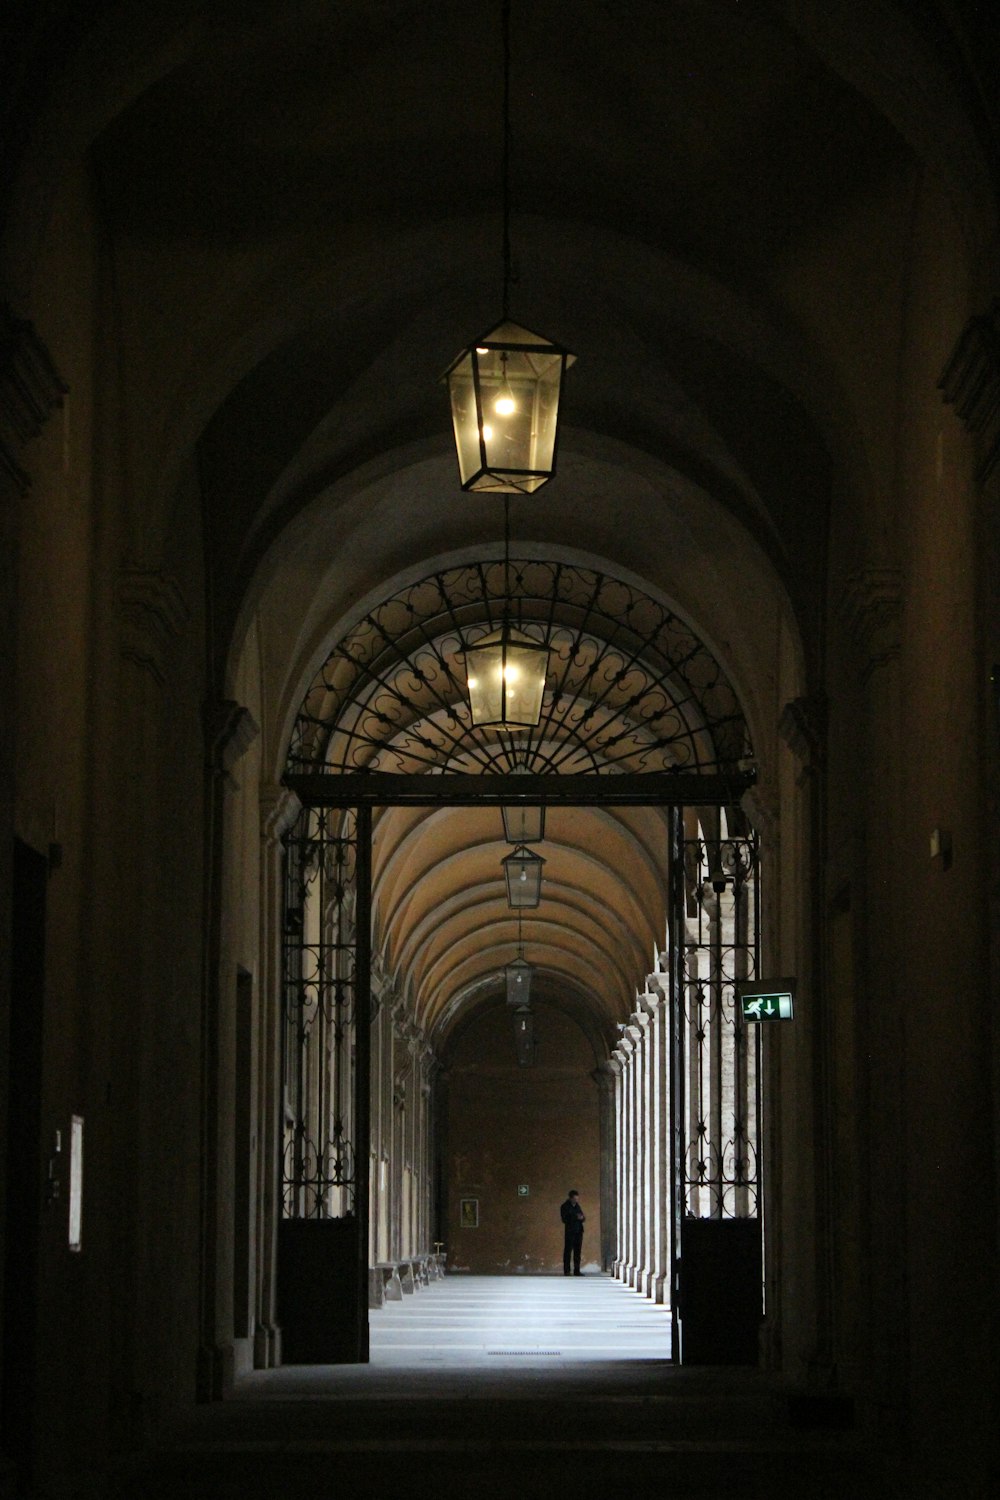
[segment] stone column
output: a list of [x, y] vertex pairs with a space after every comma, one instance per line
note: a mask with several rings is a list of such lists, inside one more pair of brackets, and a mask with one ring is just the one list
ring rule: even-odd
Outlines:
[[627, 1216], [626, 1212], [627, 1172], [626, 1142], [627, 1136], [627, 1052], [620, 1044], [613, 1052], [610, 1061], [614, 1072], [615, 1098], [615, 1150], [616, 1172], [615, 1225], [615, 1255], [612, 1267], [613, 1274], [620, 1279], [624, 1279], [624, 1270], [627, 1254]]
[[648, 1293], [657, 1304], [664, 1301], [664, 1289], [669, 1283], [669, 1264], [667, 1242], [670, 1191], [669, 1170], [667, 1096], [667, 1055], [662, 994], [656, 987], [659, 974], [649, 977], [647, 992], [641, 999], [649, 1017], [649, 1036], [650, 1100], [648, 1118], [651, 1166], [650, 1173], [650, 1273]]
[[260, 834], [262, 843], [260, 877], [260, 948], [256, 1022], [258, 1061], [257, 1086], [257, 1157], [254, 1367], [269, 1368], [280, 1364], [281, 1354], [276, 1305], [277, 1235], [282, 1211], [281, 1168], [285, 1122], [283, 1059], [283, 991], [284, 837], [302, 812], [298, 797], [282, 786], [273, 784], [260, 789]]
[[637, 1197], [636, 1208], [637, 1244], [635, 1288], [645, 1295], [648, 1291], [650, 1272], [651, 1189], [650, 1088], [649, 1017], [643, 1006], [642, 996], [637, 996], [636, 1010], [632, 1018], [637, 1034], [636, 1040], [637, 1146]]
[[199, 1393], [202, 1399], [217, 1399], [231, 1387], [234, 1373], [232, 1298], [232, 1213], [228, 1184], [233, 1181], [234, 1159], [233, 1123], [235, 1056], [234, 1016], [235, 1002], [232, 985], [222, 982], [225, 854], [230, 844], [233, 794], [239, 789], [232, 770], [260, 731], [248, 709], [228, 699], [206, 704], [203, 720], [206, 774], [205, 982], [202, 1012], [203, 1104], [201, 1262], [202, 1294], [202, 1340], [199, 1352]]
[[[867, 1168], [861, 1192], [866, 1277], [871, 1274], [864, 1331], [883, 1356], [880, 1367], [892, 1370], [896, 1390], [882, 1392], [887, 1409], [893, 1408], [906, 1384], [909, 1365], [907, 1266], [899, 1248], [908, 1241], [905, 1182], [907, 1007], [899, 991], [898, 829], [902, 825], [900, 636], [902, 608], [902, 576], [894, 567], [872, 566], [848, 579], [839, 613], [852, 641], [863, 697], [866, 736], [866, 774], [860, 794], [864, 801], [866, 888], [858, 893], [871, 935], [864, 957], [864, 992], [858, 995], [855, 1052], [861, 1058], [878, 1058], [877, 1078], [863, 1071], [857, 1100], [858, 1140], [863, 1143]], [[816, 1113], [817, 1206], [816, 1213], [818, 1330], [816, 1359], [821, 1370], [833, 1364], [833, 1263], [830, 1252], [833, 1183], [831, 1173], [835, 1101], [831, 1096], [833, 1039], [820, 1012], [813, 1037]], [[822, 737], [814, 731], [803, 773], [815, 798], [821, 797]]]
[[629, 1285], [634, 1285], [636, 1260], [636, 1211], [637, 1191], [636, 1168], [636, 1040], [633, 1027], [627, 1026], [621, 1036], [619, 1047], [625, 1058], [625, 1069], [623, 1081], [623, 1091], [625, 1110], [623, 1149], [623, 1198], [624, 1232], [622, 1279]]
[[620, 1064], [616, 1058], [612, 1058], [599, 1065], [592, 1075], [598, 1090], [599, 1112], [601, 1236], [600, 1255], [602, 1271], [614, 1271], [617, 1253], [616, 1217], [618, 1192], [616, 1114], [615, 1107], [616, 1083], [621, 1071]]

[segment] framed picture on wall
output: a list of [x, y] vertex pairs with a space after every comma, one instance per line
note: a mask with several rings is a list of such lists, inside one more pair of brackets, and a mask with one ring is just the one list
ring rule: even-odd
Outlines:
[[460, 1203], [460, 1228], [477, 1228], [479, 1224], [478, 1198], [461, 1198]]

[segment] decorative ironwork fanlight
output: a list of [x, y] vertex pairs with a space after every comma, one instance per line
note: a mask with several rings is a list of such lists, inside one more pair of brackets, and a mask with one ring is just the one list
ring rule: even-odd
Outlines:
[[513, 909], [532, 909], [538, 907], [540, 901], [543, 858], [523, 846], [519, 846], [502, 860], [507, 890], [508, 905]]
[[503, 68], [502, 233], [502, 321], [461, 351], [443, 377], [449, 388], [461, 485], [464, 491], [531, 494], [547, 482], [555, 471], [559, 403], [564, 373], [575, 357], [567, 349], [509, 319], [509, 291], [512, 273], [510, 238], [510, 91], [509, 0], [502, 7]]

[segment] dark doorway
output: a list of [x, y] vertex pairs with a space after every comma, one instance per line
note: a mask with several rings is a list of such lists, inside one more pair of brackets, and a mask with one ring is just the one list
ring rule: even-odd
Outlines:
[[3, 1444], [5, 1453], [14, 1461], [23, 1484], [29, 1482], [34, 1442], [33, 1426], [37, 1410], [35, 1351], [37, 1330], [42, 1178], [41, 1139], [41, 1103], [47, 859], [16, 838], [13, 857], [11, 956], [11, 1009], [9, 1043], [8, 1113], [6, 1123], [5, 1171], [7, 1194], [3, 1280], [3, 1343], [2, 1350]]

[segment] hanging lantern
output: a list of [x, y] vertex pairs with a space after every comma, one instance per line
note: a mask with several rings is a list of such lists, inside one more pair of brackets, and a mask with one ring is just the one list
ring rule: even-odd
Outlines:
[[562, 347], [506, 319], [481, 338], [461, 352], [445, 374], [450, 394], [461, 485], [465, 491], [532, 494], [549, 480], [555, 472], [559, 402], [564, 373], [575, 357]]
[[545, 817], [545, 805], [504, 804], [501, 808], [505, 839], [509, 844], [524, 845], [540, 842], [544, 839]]
[[518, 1065], [523, 1067], [532, 1065], [534, 1060], [533, 1014], [528, 1007], [520, 1007], [514, 1012], [513, 1024]]
[[472, 722], [478, 726], [498, 725], [511, 728], [536, 726], [540, 720], [548, 657], [548, 648], [505, 621], [501, 627], [466, 648], [467, 679]]
[[505, 966], [506, 1001], [508, 1005], [515, 1008], [529, 1005], [532, 979], [534, 967], [519, 954], [518, 958]]
[[508, 905], [513, 909], [529, 909], [538, 907], [540, 900], [543, 858], [524, 847], [519, 847], [502, 860], [507, 889]]

